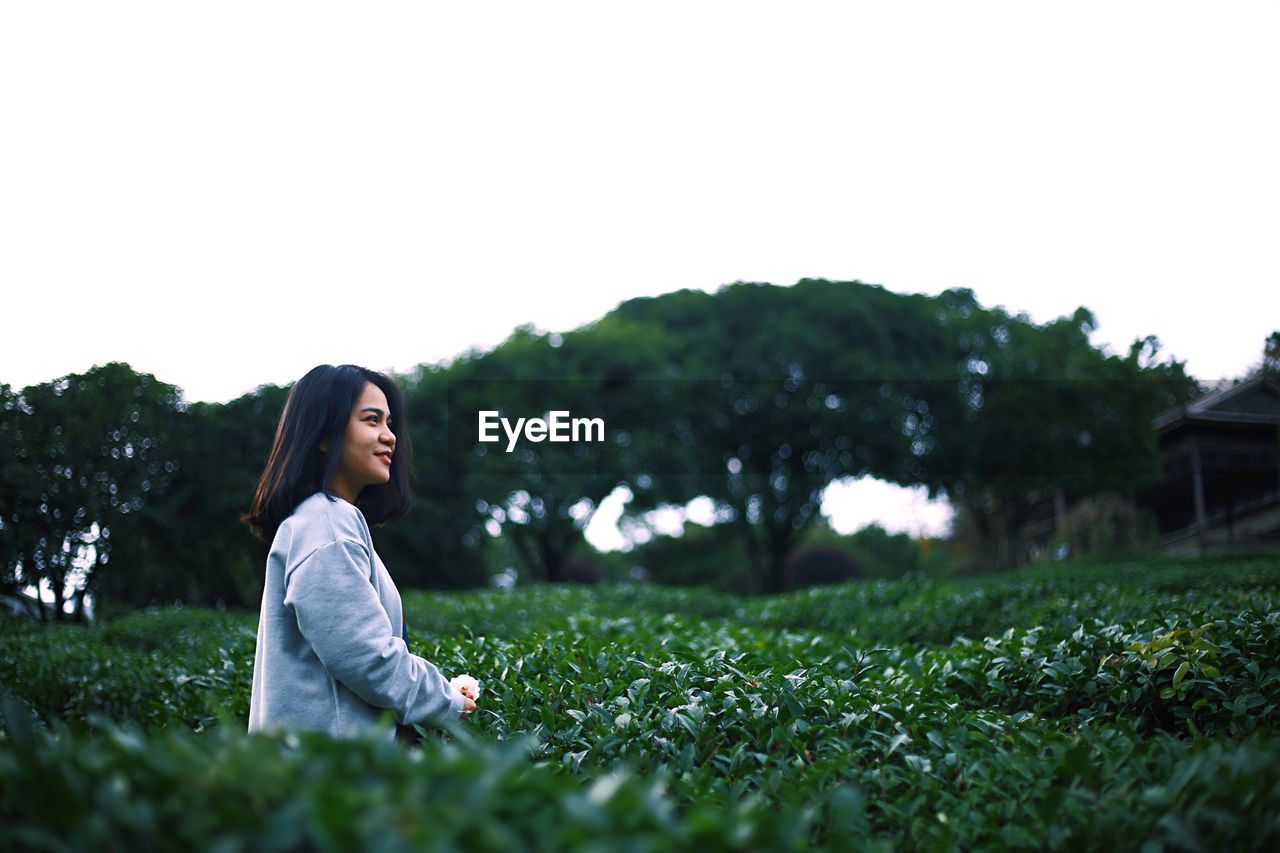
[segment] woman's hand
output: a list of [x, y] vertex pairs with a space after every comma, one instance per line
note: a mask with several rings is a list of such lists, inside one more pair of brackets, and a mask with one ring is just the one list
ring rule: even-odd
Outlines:
[[464, 706], [463, 713], [476, 709], [476, 705], [474, 700], [478, 698], [479, 692], [478, 684], [475, 679], [468, 675], [463, 674], [454, 677], [450, 682], [453, 687], [464, 697]]

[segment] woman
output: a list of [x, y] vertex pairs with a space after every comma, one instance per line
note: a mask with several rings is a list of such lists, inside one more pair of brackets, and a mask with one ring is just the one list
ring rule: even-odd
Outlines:
[[433, 664], [407, 651], [401, 596], [373, 546], [370, 528], [405, 516], [410, 504], [411, 448], [403, 422], [404, 404], [399, 389], [388, 376], [353, 365], [321, 365], [308, 372], [290, 391], [250, 511], [241, 518], [259, 538], [270, 543], [258, 631], [248, 731], [252, 733], [273, 728], [308, 728], [342, 738], [377, 726], [392, 741], [397, 734], [384, 709], [389, 709], [400, 725], [456, 720], [476, 706], [471, 697], [454, 688]]

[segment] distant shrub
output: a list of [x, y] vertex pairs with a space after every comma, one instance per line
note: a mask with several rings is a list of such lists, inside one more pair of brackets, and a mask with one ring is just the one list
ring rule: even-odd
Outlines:
[[839, 534], [826, 525], [815, 526], [804, 538], [803, 545], [814, 546], [835, 547], [849, 554], [856, 562], [860, 571], [859, 578], [899, 578], [910, 572], [920, 570], [922, 563], [921, 549], [919, 543], [906, 533], [890, 533], [879, 525], [873, 523], [850, 534]]
[[819, 585], [840, 583], [865, 577], [865, 573], [857, 561], [843, 549], [832, 546], [811, 546], [796, 549], [789, 554], [783, 565], [784, 589], [793, 590]]
[[746, 570], [748, 562], [739, 534], [727, 525], [707, 527], [688, 523], [680, 537], [660, 535], [635, 548], [626, 555], [628, 564], [642, 568], [653, 583], [677, 586], [705, 586], [722, 591], [751, 592], [751, 579]]
[[1104, 557], [1135, 553], [1145, 547], [1150, 547], [1158, 538], [1155, 521], [1149, 512], [1141, 510], [1132, 501], [1113, 495], [1096, 495], [1083, 500], [1066, 512], [1062, 526], [1051, 543], [1050, 554], [1057, 545], [1067, 545], [1069, 554], [1078, 557]]
[[578, 555], [571, 555], [562, 561], [560, 568], [560, 575], [564, 581], [583, 584], [596, 584], [601, 582], [603, 578], [600, 566], [591, 559]]

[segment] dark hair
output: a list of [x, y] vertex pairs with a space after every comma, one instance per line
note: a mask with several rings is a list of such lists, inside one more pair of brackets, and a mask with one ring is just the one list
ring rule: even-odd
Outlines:
[[[340, 462], [344, 438], [352, 409], [367, 383], [373, 383], [385, 393], [389, 408], [390, 429], [396, 439], [388, 483], [363, 487], [356, 504], [372, 527], [404, 517], [411, 505], [412, 451], [406, 426], [404, 398], [394, 380], [381, 373], [351, 364], [336, 366], [325, 364], [312, 369], [292, 386], [278, 424], [269, 456], [248, 512], [240, 518], [258, 538], [271, 543], [281, 523], [292, 514], [299, 503], [318, 491], [324, 491], [331, 501], [341, 499], [333, 492], [332, 483]], [[326, 441], [329, 453], [320, 452], [319, 442]]]

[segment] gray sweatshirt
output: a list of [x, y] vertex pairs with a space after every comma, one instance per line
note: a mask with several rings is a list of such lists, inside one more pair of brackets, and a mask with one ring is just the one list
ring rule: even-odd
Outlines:
[[[354, 736], [371, 727], [380, 728], [383, 709], [392, 709], [397, 723], [431, 725], [435, 720], [460, 720], [464, 699], [433, 664], [409, 652], [403, 636], [403, 611], [399, 592], [375, 550], [366, 520], [358, 508], [341, 498], [329, 499], [322, 490], [303, 500], [277, 530], [268, 558], [256, 647], [248, 731], [252, 733], [272, 728], [320, 730], [336, 737]], [[382, 730], [388, 740], [395, 740], [395, 726], [389, 722]]]

